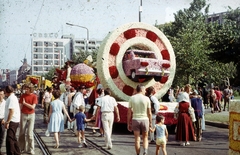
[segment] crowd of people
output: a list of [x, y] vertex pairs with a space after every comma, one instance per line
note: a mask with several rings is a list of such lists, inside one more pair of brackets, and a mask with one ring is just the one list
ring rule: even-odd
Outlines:
[[[0, 151], [4, 140], [5, 129], [7, 129], [6, 138], [6, 148], [7, 154], [20, 154], [24, 152], [35, 154], [33, 132], [35, 121], [35, 109], [38, 102], [44, 110], [43, 122], [47, 124], [47, 130], [54, 134], [55, 144], [56, 149], [60, 147], [60, 134], [66, 128], [73, 131], [77, 138], [77, 142], [79, 147], [87, 146], [84, 132], [86, 127], [86, 123], [91, 121], [95, 122], [94, 124], [93, 133], [96, 133], [96, 129], [99, 129], [99, 137], [104, 137], [105, 141], [105, 147], [111, 150], [113, 146], [111, 137], [112, 133], [112, 128], [114, 120], [114, 111], [116, 115], [115, 121], [120, 121], [120, 116], [115, 98], [111, 96], [111, 92], [109, 88], [104, 89], [100, 84], [96, 89], [90, 91], [82, 85], [75, 89], [73, 86], [66, 87], [66, 91], [55, 90], [52, 88], [48, 88], [44, 91], [35, 92], [33, 84], [27, 83], [22, 86], [22, 94], [17, 98], [12, 87], [8, 86], [4, 89], [0, 89], [0, 119], [1, 123], [0, 134]], [[232, 89], [227, 86], [222, 92], [217, 86], [208, 91], [204, 88], [192, 89], [188, 83], [184, 88], [170, 89], [162, 99], [163, 102], [170, 102], [177, 101], [178, 105], [175, 112], [177, 115], [176, 141], [179, 141], [181, 146], [190, 145], [190, 141], [202, 141], [202, 132], [205, 128], [204, 117], [204, 109], [211, 107], [211, 113], [225, 111], [229, 106], [229, 101], [233, 94]], [[142, 85], [137, 85], [136, 90], [137, 94], [130, 96], [127, 119], [127, 126], [128, 130], [134, 133], [135, 145], [136, 154], [140, 154], [140, 142], [142, 137], [143, 144], [144, 155], [148, 153], [149, 139], [151, 144], [156, 144], [156, 154], [160, 153], [160, 147], [164, 155], [167, 155], [166, 147], [168, 136], [168, 132], [164, 122], [165, 118], [157, 113], [160, 108], [161, 102], [154, 96], [155, 90], [153, 86], [146, 88]], [[19, 137], [17, 138], [16, 132], [19, 125], [20, 125]], [[190, 108], [194, 109], [192, 114]]]

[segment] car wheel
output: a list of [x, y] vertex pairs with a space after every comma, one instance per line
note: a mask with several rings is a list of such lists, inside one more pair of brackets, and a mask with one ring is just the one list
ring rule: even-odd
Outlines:
[[138, 82], [138, 76], [137, 76], [135, 71], [132, 71], [131, 74], [131, 79], [136, 82]]
[[154, 76], [154, 80], [157, 82], [159, 82], [161, 80], [161, 76]]

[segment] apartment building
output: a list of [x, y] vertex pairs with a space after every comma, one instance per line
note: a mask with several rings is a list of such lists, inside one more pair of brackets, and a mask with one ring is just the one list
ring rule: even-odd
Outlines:
[[223, 21], [224, 16], [228, 13], [226, 12], [222, 12], [220, 13], [216, 13], [209, 15], [207, 19], [206, 20], [207, 23], [218, 22], [218, 24], [221, 24], [219, 25], [223, 24], [224, 20]]
[[34, 75], [41, 75], [47, 73], [52, 67], [62, 68], [67, 59], [70, 59], [70, 47], [71, 40], [69, 39], [48, 38], [33, 38], [32, 41], [32, 52], [31, 69], [31, 73]]
[[97, 50], [100, 46], [102, 41], [100, 40], [94, 39], [90, 39], [87, 41], [86, 39], [80, 38], [82, 39], [78, 38], [75, 38], [75, 36], [71, 34], [69, 35], [63, 35], [62, 38], [65, 39], [70, 39], [71, 41], [71, 48], [72, 46], [70, 53], [73, 54], [77, 54], [81, 51], [86, 51], [90, 52], [94, 50]]

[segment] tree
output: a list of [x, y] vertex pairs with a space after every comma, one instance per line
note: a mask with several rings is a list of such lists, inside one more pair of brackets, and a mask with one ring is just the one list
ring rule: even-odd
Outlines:
[[[188, 9], [181, 10], [174, 14], [175, 18], [174, 22], [166, 24], [158, 27], [166, 34], [170, 41], [174, 49], [176, 57], [176, 66], [177, 64], [176, 75], [173, 84], [176, 85], [183, 85], [187, 83], [191, 84], [196, 85], [204, 79], [204, 81], [216, 83], [217, 82], [221, 82], [222, 77], [227, 70], [224, 70], [226, 65], [221, 63], [214, 60], [209, 60], [209, 54], [213, 52], [209, 47], [210, 43], [209, 25], [205, 22], [207, 15], [209, 7], [204, 0], [193, 0]], [[229, 75], [233, 75], [233, 71], [228, 70]], [[232, 64], [227, 64], [228, 66], [232, 66]], [[206, 10], [203, 14], [202, 10]]]
[[[79, 49], [79, 53], [77, 55], [76, 52], [73, 56], [72, 60], [74, 63], [74, 65], [81, 63], [85, 62], [83, 61], [86, 60], [87, 56], [92, 55], [93, 61], [94, 62], [96, 62], [97, 56], [97, 50], [98, 52], [97, 48], [96, 50], [91, 51], [93, 52], [88, 52], [80, 50]], [[53, 67], [49, 72], [43, 75], [46, 79], [51, 80], [52, 80], [53, 75], [54, 76], [56, 71], [56, 67]]]
[[[232, 80], [236, 85], [240, 84], [240, 55], [239, 50], [240, 52], [240, 9], [238, 8], [234, 10], [230, 8], [229, 9], [229, 10], [225, 15], [223, 19], [223, 24], [220, 25], [218, 22], [209, 24], [211, 29], [211, 32], [210, 30], [211, 35], [210, 39], [211, 43], [209, 47], [209, 49], [213, 50], [215, 52], [210, 53], [209, 55], [212, 60], [216, 60], [223, 63], [227, 63], [232, 62], [237, 68], [238, 73], [236, 80]], [[235, 68], [234, 66], [229, 66], [231, 67], [227, 70], [231, 70]], [[229, 78], [234, 78], [230, 74]]]
[[98, 49], [97, 49], [95, 50], [94, 50], [90, 52], [88, 51], [89, 52], [85, 51], [79, 50], [79, 53], [75, 53], [73, 56], [72, 60], [74, 63], [75, 64], [83, 63], [90, 54], [92, 56], [93, 62], [96, 62]]
[[52, 68], [46, 73], [41, 76], [45, 77], [45, 79], [47, 79], [51, 81], [53, 76], [54, 76], [56, 68], [57, 67], [54, 67]]

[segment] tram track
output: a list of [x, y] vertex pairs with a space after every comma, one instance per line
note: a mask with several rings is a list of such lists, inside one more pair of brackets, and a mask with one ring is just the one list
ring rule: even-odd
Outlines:
[[33, 134], [35, 139], [39, 146], [41, 151], [42, 151], [43, 155], [51, 155], [51, 153], [46, 145], [42, 139], [36, 131], [34, 129]]
[[88, 145], [92, 145], [91, 146], [99, 151], [105, 155], [114, 155], [100, 146], [97, 145], [97, 144], [86, 138], [86, 143], [87, 141]]
[[[38, 144], [40, 149], [43, 154], [44, 155], [50, 155], [52, 154], [48, 148], [48, 147], [36, 131], [34, 130], [33, 132], [34, 138], [37, 143]], [[103, 154], [104, 155], [113, 155], [113, 154], [106, 150], [102, 147], [98, 145], [92, 141], [86, 138], [86, 141], [89, 148], [93, 148], [97, 150]]]

